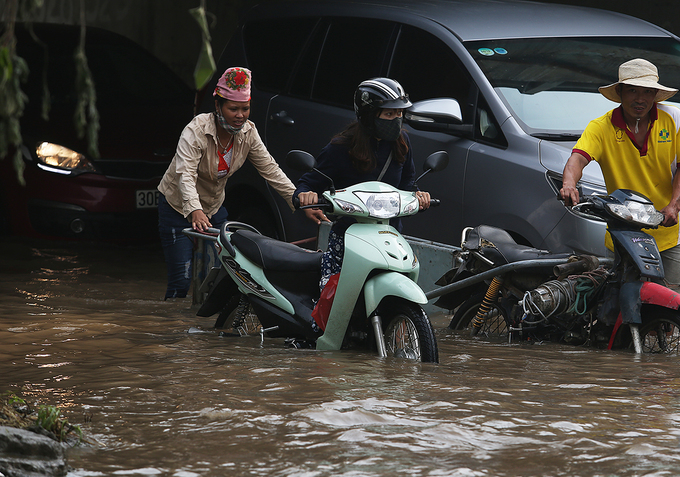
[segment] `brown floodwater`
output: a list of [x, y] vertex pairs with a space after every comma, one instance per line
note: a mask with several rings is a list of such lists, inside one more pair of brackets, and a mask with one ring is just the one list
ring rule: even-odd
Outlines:
[[548, 344], [525, 346], [480, 341], [446, 331], [447, 315], [432, 315], [439, 345], [440, 364], [422, 364], [353, 351], [327, 352], [287, 349], [279, 339], [221, 337], [210, 329], [214, 319], [197, 317], [190, 300], [162, 301], [166, 278], [162, 254], [157, 246], [129, 247], [28, 241], [5, 237], [0, 244], [0, 392], [16, 392], [32, 403], [58, 405], [69, 422], [80, 425], [89, 443], [69, 450], [70, 476], [367, 476], [672, 476], [680, 469], [680, 360], [665, 356], [646, 356]]

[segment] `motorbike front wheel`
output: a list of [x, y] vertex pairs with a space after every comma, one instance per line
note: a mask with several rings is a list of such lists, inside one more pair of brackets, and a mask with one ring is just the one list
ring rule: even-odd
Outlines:
[[[483, 301], [484, 297], [483, 292], [473, 295], [460, 305], [455, 312], [448, 327], [453, 330], [470, 330], [471, 322], [475, 317]], [[490, 309], [484, 318], [484, 322], [477, 335], [492, 338], [507, 338], [508, 334], [508, 328], [507, 321], [504, 310], [494, 304]]]
[[439, 363], [438, 349], [433, 329], [428, 317], [421, 307], [408, 303], [398, 303], [389, 308], [388, 312], [383, 317], [383, 323], [387, 324], [384, 330], [385, 346], [389, 356], [412, 359], [427, 362]]
[[663, 308], [654, 311], [650, 318], [645, 319], [639, 329], [643, 353], [652, 353], [678, 355], [680, 354], [680, 312]]

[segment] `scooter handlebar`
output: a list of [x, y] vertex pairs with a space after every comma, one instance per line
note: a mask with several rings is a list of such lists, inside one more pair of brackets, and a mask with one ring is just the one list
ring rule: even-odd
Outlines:
[[319, 202], [315, 204], [312, 204], [304, 206], [300, 205], [299, 197], [295, 196], [292, 200], [295, 209], [317, 209], [315, 208], [321, 209], [332, 210], [333, 206], [329, 203], [322, 197], [319, 197]]

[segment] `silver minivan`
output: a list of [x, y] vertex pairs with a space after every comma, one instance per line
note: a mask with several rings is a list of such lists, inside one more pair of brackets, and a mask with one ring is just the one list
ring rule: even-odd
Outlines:
[[[658, 65], [662, 84], [680, 87], [680, 39], [668, 32], [647, 22], [624, 15], [595, 9], [518, 1], [474, 0], [374, 0], [368, 1], [312, 0], [263, 3], [247, 11], [218, 62], [218, 73], [233, 65], [247, 66], [253, 71], [252, 118], [271, 153], [295, 183], [300, 174], [285, 167], [286, 152], [298, 148], [316, 155], [332, 136], [354, 119], [352, 101], [354, 89], [364, 79], [382, 75], [399, 80], [415, 104], [410, 116], [409, 132], [418, 170], [429, 153], [445, 149], [452, 160], [446, 171], [426, 177], [419, 186], [443, 201], [441, 206], [404, 221], [405, 234], [442, 243], [458, 245], [463, 227], [487, 224], [507, 229], [519, 242], [554, 251], [579, 251], [604, 254], [604, 224], [573, 216], [556, 197], [561, 184], [561, 173], [573, 145], [588, 122], [617, 106], [600, 95], [597, 87], [616, 82], [619, 63], [640, 56]], [[269, 234], [292, 242], [316, 235], [315, 227], [300, 213], [292, 214], [278, 195], [272, 193], [251, 166], [228, 181], [226, 205], [232, 219], [251, 222]], [[604, 191], [603, 179], [597, 163], [586, 167], [581, 185], [584, 192]], [[204, 111], [212, 111], [211, 96], [203, 104]]]

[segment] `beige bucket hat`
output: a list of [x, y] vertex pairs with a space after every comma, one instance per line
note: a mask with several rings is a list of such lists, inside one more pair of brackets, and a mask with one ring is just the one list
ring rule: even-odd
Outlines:
[[638, 58], [625, 62], [619, 66], [619, 81], [610, 85], [600, 87], [599, 91], [608, 99], [615, 102], [620, 103], [621, 99], [616, 90], [617, 84], [627, 84], [637, 86], [658, 89], [657, 94], [655, 98], [655, 102], [665, 101], [677, 93], [678, 89], [666, 87], [658, 83], [659, 78], [656, 66], [647, 60]]

